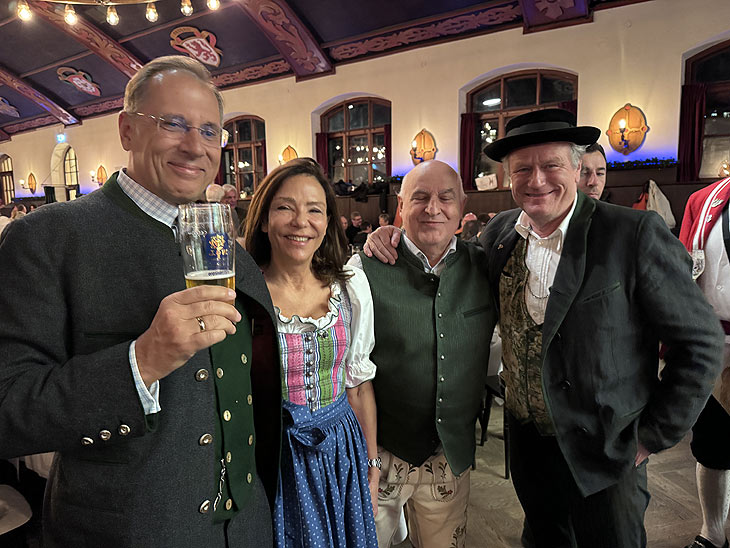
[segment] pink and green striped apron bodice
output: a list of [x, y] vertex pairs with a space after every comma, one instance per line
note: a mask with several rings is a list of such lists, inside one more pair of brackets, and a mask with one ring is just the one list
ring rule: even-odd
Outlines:
[[340, 301], [338, 305], [338, 317], [332, 327], [300, 333], [278, 333], [282, 370], [282, 398], [298, 405], [307, 405], [311, 412], [331, 404], [345, 393], [345, 377], [346, 357], [350, 342], [350, 329], [351, 307], [347, 292], [343, 289], [340, 294]]

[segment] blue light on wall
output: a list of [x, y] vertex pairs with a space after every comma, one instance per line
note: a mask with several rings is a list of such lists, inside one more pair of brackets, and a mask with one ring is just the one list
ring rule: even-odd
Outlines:
[[66, 135], [63, 133], [60, 133], [56, 134], [56, 139], [57, 143], [65, 143], [66, 141]]

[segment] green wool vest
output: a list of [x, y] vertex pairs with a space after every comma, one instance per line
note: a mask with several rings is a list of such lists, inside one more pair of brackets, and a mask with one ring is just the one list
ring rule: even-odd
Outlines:
[[484, 391], [491, 337], [497, 316], [493, 298], [487, 280], [484, 254], [480, 248], [458, 242], [456, 252], [447, 257], [440, 277], [425, 272], [422, 263], [402, 243], [398, 249], [399, 257], [394, 266], [361, 255], [364, 270], [369, 281], [373, 298], [376, 342], [371, 358], [378, 368], [373, 382], [377, 406], [378, 444], [405, 461], [420, 466], [441, 444], [452, 471], [459, 475], [472, 465], [475, 449], [475, 421], [479, 412]]
[[218, 421], [217, 420], [214, 441], [217, 460], [225, 462], [225, 476], [222, 482], [220, 475], [213, 478], [215, 485], [214, 492], [222, 494], [213, 514], [214, 521], [219, 522], [230, 519], [239, 511], [244, 508], [252, 493], [252, 482], [256, 473], [253, 407], [251, 380], [252, 337], [251, 332], [251, 324], [242, 305], [237, 298], [236, 307], [242, 318], [236, 326], [236, 332], [210, 348], [215, 386]]

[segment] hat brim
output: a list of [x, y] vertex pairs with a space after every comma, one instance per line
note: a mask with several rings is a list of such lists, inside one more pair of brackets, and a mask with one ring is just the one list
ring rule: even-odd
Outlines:
[[26, 523], [31, 518], [32, 514], [31, 508], [23, 496], [11, 486], [2, 484], [0, 487], [0, 536]]
[[512, 136], [505, 137], [487, 145], [483, 150], [486, 155], [493, 160], [500, 162], [512, 151], [528, 146], [552, 142], [565, 142], [574, 143], [580, 145], [589, 145], [595, 143], [598, 139], [601, 132], [599, 128], [587, 126], [574, 127], [531, 132]]

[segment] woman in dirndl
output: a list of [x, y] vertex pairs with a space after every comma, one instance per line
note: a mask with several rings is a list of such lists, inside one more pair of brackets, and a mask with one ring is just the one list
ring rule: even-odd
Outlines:
[[274, 304], [282, 369], [283, 434], [279, 484], [274, 513], [275, 547], [336, 548], [378, 548], [373, 515], [377, 510], [377, 489], [380, 471], [376, 443], [376, 406], [371, 382], [376, 368], [368, 357], [374, 345], [373, 308], [369, 285], [362, 271], [344, 266], [346, 239], [339, 220], [334, 193], [316, 161], [306, 158], [292, 160], [272, 171], [257, 188], [247, 215], [244, 239], [246, 249], [261, 267]]

